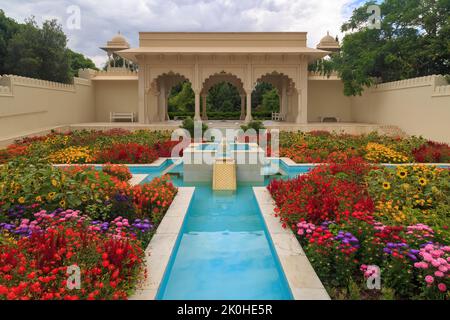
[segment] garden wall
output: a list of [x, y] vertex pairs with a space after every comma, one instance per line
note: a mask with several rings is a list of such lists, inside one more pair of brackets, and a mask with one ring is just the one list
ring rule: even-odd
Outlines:
[[107, 80], [103, 81], [94, 81], [95, 85], [95, 121], [100, 122], [110, 122], [110, 112], [134, 112], [137, 117], [138, 111], [138, 81], [122, 80], [118, 80], [112, 81]]
[[343, 94], [343, 83], [339, 79], [333, 80], [323, 78], [319, 80], [308, 80], [308, 122], [316, 122], [320, 121], [320, 117], [335, 117], [339, 118], [341, 122], [352, 122], [351, 109], [351, 100]]
[[353, 121], [357, 122], [372, 123], [397, 126], [409, 135], [421, 135], [429, 139], [437, 141], [450, 143], [450, 85], [448, 85], [444, 77], [434, 75], [430, 76], [410, 79], [382, 84], [366, 90], [361, 97], [355, 97], [351, 99], [351, 108]]
[[0, 76], [0, 138], [5, 139], [12, 138], [25, 135], [32, 132], [44, 131], [48, 129], [73, 123], [90, 122], [95, 121], [94, 106], [94, 92], [91, 80], [80, 78], [75, 78], [73, 85], [64, 84], [41, 80], [10, 75]]

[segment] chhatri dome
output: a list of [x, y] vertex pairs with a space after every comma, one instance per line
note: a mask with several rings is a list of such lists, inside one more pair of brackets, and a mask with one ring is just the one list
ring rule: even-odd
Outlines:
[[337, 39], [337, 38], [338, 37], [334, 38], [327, 32], [327, 35], [321, 39], [319, 44], [318, 44], [316, 48], [322, 50], [335, 52], [340, 50], [340, 45]]
[[128, 68], [129, 64], [127, 60], [125, 59], [122, 60], [121, 66], [118, 66], [116, 61], [118, 57], [117, 52], [131, 48], [126, 38], [119, 32], [109, 41], [108, 41], [106, 46], [100, 48], [103, 50], [107, 52], [108, 58], [108, 69], [112, 67], [113, 68], [119, 67], [124, 68]]
[[106, 46], [100, 48], [108, 52], [113, 52], [121, 50], [129, 49], [131, 47], [130, 46], [126, 38], [119, 32], [109, 41], [108, 41]]

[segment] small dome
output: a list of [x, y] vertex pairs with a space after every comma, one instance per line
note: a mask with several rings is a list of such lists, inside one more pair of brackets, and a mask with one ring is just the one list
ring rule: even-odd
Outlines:
[[127, 41], [125, 37], [119, 32], [119, 33], [114, 36], [111, 40], [110, 42], [116, 43], [119, 44], [119, 43], [122, 44], [127, 44]]
[[109, 41], [108, 41], [106, 46], [100, 48], [102, 49], [109, 52], [114, 52], [120, 50], [128, 49], [131, 47], [130, 46], [126, 38], [119, 32]]
[[340, 49], [340, 47], [339, 43], [336, 38], [333, 38], [327, 31], [327, 35], [322, 38], [317, 46], [317, 49], [327, 50], [328, 51], [336, 51]]

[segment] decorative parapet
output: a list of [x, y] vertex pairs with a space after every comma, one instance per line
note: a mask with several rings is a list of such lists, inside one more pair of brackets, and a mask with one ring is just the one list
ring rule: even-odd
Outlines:
[[330, 75], [325, 75], [320, 72], [316, 72], [310, 71], [308, 74], [308, 80], [341, 80], [336, 71], [331, 72]]
[[373, 87], [373, 90], [378, 92], [383, 91], [403, 89], [418, 87], [430, 86], [434, 85], [436, 81], [439, 81], [441, 76], [435, 75], [429, 75], [431, 76], [420, 77], [402, 80], [391, 82], [379, 84]]
[[0, 86], [0, 96], [10, 96], [11, 94], [11, 88], [8, 86]]
[[55, 82], [37, 79], [19, 76], [13, 75], [6, 75], [2, 77], [2, 79], [6, 78], [10, 80], [11, 87], [16, 86], [23, 86], [41, 88], [46, 89], [66, 91], [71, 91], [71, 92], [75, 91], [75, 86], [71, 84], [66, 84]]
[[433, 96], [450, 96], [450, 85], [445, 85], [447, 86], [437, 86], [435, 87]]
[[74, 78], [73, 84], [67, 84], [49, 81], [31, 78], [13, 75], [5, 75], [0, 77], [0, 96], [14, 96], [14, 86], [20, 86], [36, 88], [40, 88], [49, 90], [53, 90], [69, 92], [76, 92], [76, 86], [80, 85], [85, 86], [91, 86], [91, 82], [89, 79], [81, 78]]
[[91, 79], [94, 80], [137, 80], [138, 78], [138, 72], [136, 71], [132, 71], [126, 68], [110, 68], [107, 70], [93, 71], [95, 72], [91, 74]]

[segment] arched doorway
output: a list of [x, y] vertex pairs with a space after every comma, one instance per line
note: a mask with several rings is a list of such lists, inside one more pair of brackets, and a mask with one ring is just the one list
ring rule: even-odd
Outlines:
[[277, 113], [280, 117], [276, 120], [285, 121], [295, 121], [296, 114], [295, 107], [297, 103], [298, 96], [294, 81], [287, 75], [275, 71], [273, 72], [264, 74], [257, 79], [255, 87], [252, 93], [252, 108], [255, 112], [255, 118], [258, 118], [258, 113], [260, 118], [271, 118], [271, 113]]
[[[202, 120], [208, 120], [208, 111], [219, 110], [223, 112], [227, 110], [231, 112], [240, 110], [240, 113], [236, 115], [236, 119], [245, 120], [245, 99], [246, 95], [243, 83], [238, 77], [230, 73], [222, 72], [221, 73], [217, 73], [210, 76], [204, 81], [201, 92], [202, 104]], [[220, 92], [221, 89], [224, 92]], [[218, 117], [212, 117], [216, 119]]]
[[153, 98], [157, 100], [155, 104], [156, 108], [147, 112], [149, 119], [153, 119], [157, 121], [162, 122], [170, 120], [169, 111], [169, 99], [173, 98], [176, 95], [181, 93], [181, 96], [178, 97], [179, 103], [185, 106], [186, 110], [179, 110], [183, 113], [189, 113], [194, 111], [194, 94], [189, 79], [179, 73], [169, 72], [160, 75], [152, 82], [149, 94], [153, 96]]

